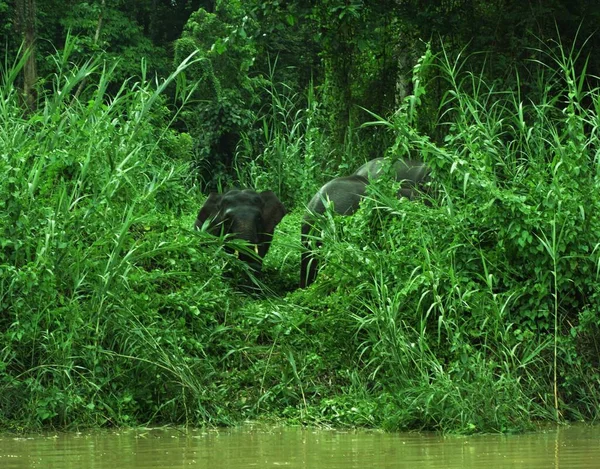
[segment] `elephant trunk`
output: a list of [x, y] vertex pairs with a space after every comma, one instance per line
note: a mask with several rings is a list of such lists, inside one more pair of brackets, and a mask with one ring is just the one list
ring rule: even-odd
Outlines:
[[231, 231], [235, 238], [244, 241], [248, 244], [247, 250], [236, 250], [236, 257], [245, 262], [246, 262], [251, 269], [258, 272], [261, 271], [261, 263], [260, 240], [256, 229], [251, 220], [242, 219], [232, 222]]

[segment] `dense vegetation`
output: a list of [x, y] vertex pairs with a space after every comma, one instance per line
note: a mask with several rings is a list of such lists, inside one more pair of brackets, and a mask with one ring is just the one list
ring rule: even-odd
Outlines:
[[[525, 430], [538, 421], [595, 420], [600, 406], [599, 172], [600, 94], [596, 76], [600, 63], [591, 53], [598, 40], [579, 19], [583, 10], [591, 20], [600, 14], [593, 2], [518, 3], [504, 2], [432, 2], [424, 9], [415, 1], [283, 2], [68, 1], [64, 12], [51, 0], [0, 1], [1, 34], [7, 51], [0, 84], [0, 346], [0, 426], [13, 430], [147, 424], [227, 425], [259, 417], [306, 424], [472, 432]], [[300, 223], [306, 203], [321, 184], [377, 156], [422, 158], [433, 170], [432, 204], [395, 198], [395, 184], [384, 178], [372, 184], [359, 212], [350, 217], [322, 217], [321, 271], [314, 286], [299, 291]], [[259, 277], [225, 250], [234, 241], [192, 230], [194, 218], [208, 191], [233, 185], [275, 190], [288, 208]], [[36, 50], [18, 47], [26, 39], [25, 9], [36, 5]], [[34, 58], [37, 65], [34, 93], [27, 94], [25, 71]]]

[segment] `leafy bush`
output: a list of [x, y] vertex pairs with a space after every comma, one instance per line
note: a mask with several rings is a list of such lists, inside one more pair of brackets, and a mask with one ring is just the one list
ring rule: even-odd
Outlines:
[[[171, 145], [185, 145], [184, 137], [177, 137], [151, 123], [162, 115], [160, 93], [191, 61], [188, 57], [164, 83], [126, 82], [114, 97], [105, 94], [113, 69], [93, 60], [79, 67], [70, 64], [68, 44], [63, 55], [55, 57], [54, 91], [46, 96], [42, 109], [26, 117], [20, 109], [15, 79], [23, 62], [4, 72], [0, 94], [1, 144], [0, 168], [6, 176], [0, 182], [0, 294], [1, 366], [0, 385], [2, 399], [0, 419], [26, 426], [132, 424], [147, 421], [220, 420], [208, 394], [219, 392], [211, 388], [212, 366], [203, 360], [210, 333], [233, 302], [221, 280], [222, 251], [218, 239], [183, 228], [176, 217], [193, 210], [185, 181], [189, 160], [170, 157], [160, 150], [162, 138], [168, 138]], [[74, 97], [77, 86], [86, 81], [85, 100]]]
[[201, 8], [190, 16], [181, 38], [176, 42], [175, 57], [176, 64], [192, 53], [198, 53], [199, 58], [188, 71], [197, 86], [191, 93], [193, 100], [182, 113], [181, 119], [194, 139], [194, 163], [202, 182], [212, 189], [223, 186], [231, 185], [233, 160], [241, 134], [251, 132], [255, 117], [255, 108], [252, 104], [256, 101], [256, 90], [261, 82], [260, 77], [251, 77], [248, 73], [255, 59], [256, 49], [252, 37], [255, 26], [241, 10], [221, 3], [216, 13], [210, 13]]
[[532, 418], [596, 418], [598, 396], [596, 359], [597, 325], [590, 312], [597, 310], [598, 224], [598, 179], [594, 167], [597, 142], [596, 107], [581, 104], [599, 101], [598, 89], [584, 91], [585, 69], [578, 74], [578, 57], [558, 49], [545, 52], [550, 62], [533, 64], [540, 76], [540, 102], [523, 101], [516, 90], [497, 91], [472, 73], [459, 74], [457, 70], [469, 68], [443, 55], [436, 60], [448, 88], [440, 107], [440, 126], [447, 128], [443, 147], [415, 131], [409, 105], [387, 120], [380, 118], [369, 125], [384, 125], [398, 136], [388, 155], [393, 159], [407, 153], [418, 154], [431, 166], [436, 187], [433, 206], [397, 199], [391, 181], [379, 180], [368, 187], [369, 197], [354, 216], [326, 221], [321, 257], [325, 265], [314, 288], [314, 306], [322, 302], [315, 292], [328, 293], [342, 315], [352, 312], [357, 343], [355, 358], [365, 392], [383, 409], [378, 424], [391, 428], [436, 428], [466, 431], [510, 431], [529, 427]]
[[[189, 83], [180, 73], [236, 58], [247, 49], [223, 49], [224, 56], [187, 58], [165, 82], [127, 82], [112, 96], [106, 91], [114, 69], [95, 59], [77, 67], [71, 63], [68, 43], [63, 55], [55, 56], [54, 87], [37, 113], [25, 115], [14, 84], [23, 61], [4, 71], [0, 88], [0, 218], [0, 423], [15, 428], [71, 427], [157, 423], [232, 424], [245, 419], [278, 418], [301, 423], [470, 432], [523, 430], [537, 420], [596, 419], [600, 393], [598, 387], [598, 233], [597, 116], [598, 89], [584, 91], [585, 77], [575, 53], [545, 52], [553, 67], [537, 62], [530, 67], [540, 75], [537, 99], [523, 100], [518, 90], [497, 90], [459, 64], [442, 52], [436, 59], [428, 50], [414, 69], [414, 93], [394, 115], [371, 121], [394, 139], [385, 156], [391, 159], [418, 154], [431, 166], [434, 184], [429, 194], [414, 201], [396, 199], [398, 185], [384, 177], [369, 185], [362, 207], [352, 217], [323, 216], [320, 272], [315, 285], [297, 291], [302, 207], [322, 182], [337, 171], [351, 173], [361, 157], [348, 151], [341, 169], [329, 160], [330, 138], [321, 128], [322, 108], [311, 87], [306, 101], [272, 77], [260, 81], [261, 95], [270, 98], [246, 123], [262, 132], [244, 135], [235, 160], [237, 182], [279, 192], [290, 212], [279, 225], [261, 277], [225, 251], [240, 242], [190, 230], [199, 205], [189, 170], [198, 151], [211, 151], [191, 133], [175, 133], [169, 125], [177, 120], [161, 94], [172, 82], [183, 110], [209, 82]], [[426, 127], [419, 112], [433, 64], [445, 82], [436, 133], [445, 135], [441, 145], [418, 131]], [[214, 17], [202, 24], [223, 27]]]

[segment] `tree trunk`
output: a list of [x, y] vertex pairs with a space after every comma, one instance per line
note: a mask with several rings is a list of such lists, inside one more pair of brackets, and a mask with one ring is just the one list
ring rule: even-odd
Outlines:
[[105, 0], [101, 0], [101, 6], [97, 25], [96, 30], [94, 37], [94, 45], [97, 45], [99, 40], [101, 29], [102, 29], [103, 17], [105, 9]]
[[412, 81], [412, 68], [414, 65], [414, 53], [412, 47], [406, 43], [403, 43], [399, 49], [397, 55], [397, 72], [395, 90], [395, 101], [396, 109], [399, 109], [403, 104], [406, 97], [411, 93]]
[[23, 44], [28, 54], [23, 70], [23, 95], [26, 106], [30, 111], [34, 111], [37, 106], [37, 93], [35, 86], [37, 79], [36, 50], [35, 51], [36, 33], [36, 4], [35, 0], [16, 0], [16, 25], [17, 31], [23, 36]]

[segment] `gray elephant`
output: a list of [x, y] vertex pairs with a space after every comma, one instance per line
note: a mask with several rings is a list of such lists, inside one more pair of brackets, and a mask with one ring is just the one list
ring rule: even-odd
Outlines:
[[[430, 179], [430, 169], [424, 162], [416, 160], [398, 160], [391, 165], [393, 172], [393, 176], [396, 181], [401, 183], [401, 187], [399, 190], [398, 197], [406, 197], [412, 201], [418, 193], [427, 192], [427, 184]], [[384, 158], [376, 158], [362, 165], [353, 175], [365, 177], [371, 180], [377, 179], [383, 175], [385, 167], [384, 162]]]
[[[336, 178], [326, 183], [313, 197], [308, 204], [307, 209], [308, 213], [304, 217], [301, 229], [301, 241], [304, 247], [301, 257], [300, 287], [304, 288], [311, 284], [316, 277], [317, 269], [317, 263], [310, 247], [310, 235], [314, 224], [317, 217], [325, 212], [327, 202], [332, 203], [334, 212], [341, 215], [351, 215], [358, 209], [360, 201], [365, 194], [368, 183], [383, 176], [386, 167], [383, 158], [376, 158], [364, 164], [351, 176]], [[430, 178], [430, 170], [423, 162], [415, 160], [399, 160], [392, 164], [393, 176], [396, 181], [401, 182], [398, 197], [405, 197], [411, 200], [415, 198], [417, 194], [426, 190], [426, 185]]]
[[249, 189], [240, 190], [233, 189], [221, 194], [211, 193], [200, 210], [195, 222], [196, 229], [201, 229], [208, 219], [208, 232], [216, 236], [222, 234], [231, 234], [234, 238], [244, 240], [249, 243], [256, 254], [255, 256], [240, 252], [238, 257], [247, 263], [254, 271], [260, 271], [262, 267], [262, 260], [269, 250], [276, 225], [281, 221], [286, 212], [285, 207], [272, 191], [257, 192]]

